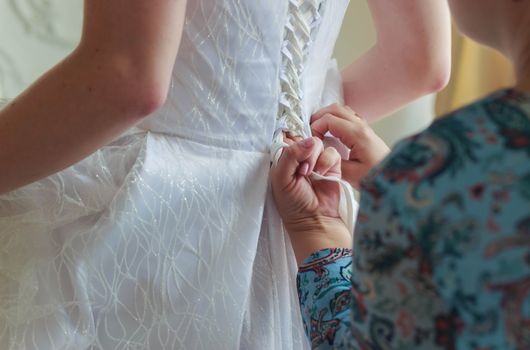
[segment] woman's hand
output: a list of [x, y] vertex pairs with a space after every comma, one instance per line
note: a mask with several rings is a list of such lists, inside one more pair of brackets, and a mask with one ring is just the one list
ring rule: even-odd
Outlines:
[[303, 140], [286, 138], [285, 140], [290, 146], [284, 149], [277, 166], [272, 168], [272, 185], [274, 198], [280, 215], [289, 234], [297, 260], [299, 264], [310, 254], [322, 249], [344, 247], [351, 248], [352, 244], [351, 235], [340, 218], [338, 210], [340, 195], [339, 184], [327, 181], [311, 181], [309, 176], [313, 170], [324, 176], [330, 176], [341, 177], [341, 157], [333, 147], [324, 149], [321, 139], [314, 137]]
[[322, 109], [312, 116], [311, 123], [311, 129], [314, 135], [322, 140], [328, 131], [350, 149], [349, 160], [342, 160], [342, 175], [344, 179], [357, 188], [361, 180], [370, 170], [373, 166], [379, 163], [390, 151], [388, 147], [381, 138], [378, 137], [365, 120], [355, 113], [350, 107], [335, 104]]

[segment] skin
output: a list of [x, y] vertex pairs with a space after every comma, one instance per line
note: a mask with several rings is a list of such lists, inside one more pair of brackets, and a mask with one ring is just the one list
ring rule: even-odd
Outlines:
[[[450, 0], [451, 11], [455, 21], [463, 33], [482, 43], [498, 50], [512, 61], [517, 81], [514, 88], [520, 91], [530, 93], [530, 0], [499, 1], [495, 0]], [[284, 220], [290, 221], [294, 218], [306, 218], [298, 222], [298, 228], [292, 225], [286, 226], [291, 239], [295, 241], [294, 247], [299, 262], [312, 253], [325, 248], [351, 248], [349, 233], [344, 232], [345, 226], [340, 220], [330, 220], [335, 216], [327, 217], [317, 208], [299, 203], [307, 203], [307, 199], [315, 195], [315, 187], [305, 186], [301, 191], [276, 191], [276, 200], [283, 203], [278, 206], [280, 214]], [[355, 153], [354, 159], [343, 161], [341, 175], [354, 184], [375, 165], [388, 154], [388, 150], [383, 147], [379, 138], [361, 118], [357, 117], [352, 110], [339, 106], [330, 106], [314, 115], [312, 121], [312, 130], [315, 135], [320, 136], [329, 131], [337, 137]], [[289, 157], [282, 157], [273, 172], [272, 185], [274, 190], [279, 184], [294, 180], [297, 174], [284, 170], [300, 164], [299, 160]], [[322, 196], [333, 196], [333, 192], [321, 192], [320, 196], [323, 202], [332, 203]], [[338, 244], [333, 245], [327, 240], [330, 236]], [[311, 233], [310, 239], [304, 236], [304, 230]], [[292, 206], [290, 211], [284, 208]], [[297, 247], [304, 248], [296, 252]], [[313, 160], [319, 156], [312, 155]], [[294, 148], [299, 146], [295, 145], [289, 146]], [[314, 152], [320, 152], [317, 147]], [[355, 167], [350, 163], [355, 161]], [[334, 210], [329, 207], [327, 211]]]
[[517, 82], [515, 88], [521, 91], [530, 92], [530, 0], [508, 0], [504, 1], [486, 0], [449, 0], [451, 12], [455, 22], [462, 33], [484, 45], [494, 48], [503, 54], [512, 62]]
[[381, 161], [390, 151], [388, 147], [381, 138], [380, 139], [369, 126], [368, 122], [355, 112], [348, 106], [342, 106], [335, 104], [322, 109], [311, 117], [311, 128], [313, 135], [323, 140], [325, 135], [328, 131], [350, 150], [349, 159], [342, 161], [342, 174], [343, 178], [355, 187], [359, 187], [359, 184], [362, 179], [369, 171], [373, 165]]
[[369, 0], [368, 3], [377, 33], [376, 44], [357, 60], [343, 71], [344, 93], [345, 103], [371, 122], [386, 116], [413, 100], [427, 94], [438, 91], [446, 85], [450, 76], [451, 49], [450, 18], [447, 2], [443, 0]]
[[[0, 194], [7, 192], [62, 170], [76, 163], [110, 142], [160, 107], [166, 99], [173, 65], [178, 50], [184, 19], [186, 0], [152, 0], [148, 2], [141, 0], [85, 0], [83, 37], [73, 52], [33, 84], [9, 105], [0, 111], [0, 169], [10, 169], [0, 173]], [[444, 86], [449, 70], [449, 28], [444, 0], [407, 0], [393, 1], [369, 0], [378, 33], [377, 45], [344, 72], [346, 99], [349, 104], [357, 106], [369, 118], [381, 117], [414, 98]], [[426, 60], [425, 57], [445, 57], [438, 61]]]
[[86, 0], [85, 5], [82, 40], [72, 53], [28, 88], [8, 106], [0, 111], [0, 169], [9, 169], [0, 172], [0, 194], [55, 173], [81, 160], [110, 142], [163, 104], [168, 92], [172, 68], [176, 57], [182, 31], [186, 0]]
[[[370, 169], [388, 154], [389, 150], [385, 143], [375, 134], [366, 121], [362, 119], [352, 110], [347, 107], [332, 105], [313, 116], [312, 127], [315, 137], [304, 140], [297, 138], [285, 140], [290, 146], [283, 151], [277, 166], [271, 169], [271, 176], [273, 195], [279, 212], [290, 238], [298, 264], [302, 263], [310, 254], [321, 249], [334, 247], [345, 248], [352, 248], [352, 235], [339, 217], [338, 210], [340, 192], [337, 184], [324, 181], [313, 181], [307, 176], [314, 170], [322, 175], [327, 175], [343, 178], [355, 185]], [[321, 138], [328, 130], [350, 149], [350, 159], [343, 160], [334, 148], [323, 148]]]
[[[298, 264], [301, 264], [308, 255], [322, 247], [330, 246], [352, 247], [352, 237], [339, 217], [338, 206], [340, 195], [338, 184], [325, 181], [311, 181], [308, 176], [313, 170], [325, 176], [341, 177], [341, 158], [338, 152], [333, 148], [323, 148], [322, 142], [319, 138], [314, 137], [303, 140], [299, 138], [285, 140], [290, 146], [284, 150], [277, 166], [272, 168], [271, 175], [273, 186], [273, 195], [284, 224], [289, 234]], [[329, 233], [323, 235], [323, 231]]]

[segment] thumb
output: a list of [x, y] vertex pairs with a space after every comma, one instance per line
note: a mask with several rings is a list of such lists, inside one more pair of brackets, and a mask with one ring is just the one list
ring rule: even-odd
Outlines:
[[314, 138], [308, 138], [293, 144], [288, 147], [284, 148], [281, 156], [275, 169], [273, 169], [276, 184], [279, 188], [283, 188], [289, 184], [298, 173], [301, 175], [306, 175], [309, 170], [309, 165], [306, 161], [310, 159], [316, 143]]

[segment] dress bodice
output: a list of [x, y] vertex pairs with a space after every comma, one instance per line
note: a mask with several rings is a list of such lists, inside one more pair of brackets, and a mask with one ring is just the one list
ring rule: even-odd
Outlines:
[[332, 51], [349, 0], [200, 0], [188, 3], [186, 19], [180, 48], [174, 69], [172, 83], [167, 104], [140, 126], [153, 131], [173, 134], [200, 142], [228, 147], [266, 151], [275, 130], [285, 124], [301, 133], [304, 122], [316, 108], [320, 107], [322, 92]]
[[294, 286], [296, 263], [268, 188], [269, 151], [276, 130], [287, 127], [299, 132], [308, 127], [309, 114], [321, 106], [328, 91], [330, 57], [348, 0], [190, 0], [167, 103], [132, 131], [82, 161], [58, 173], [0, 197], [0, 303], [0, 349], [77, 349], [90, 350], [139, 349], [307, 349]]

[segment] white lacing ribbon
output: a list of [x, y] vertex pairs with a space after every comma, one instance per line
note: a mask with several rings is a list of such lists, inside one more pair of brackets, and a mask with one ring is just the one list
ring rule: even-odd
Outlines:
[[[276, 166], [282, 154], [284, 148], [289, 146], [283, 140], [283, 131], [290, 131], [298, 135], [304, 134], [304, 121], [302, 117], [302, 104], [303, 94], [301, 84], [301, 78], [304, 68], [304, 61], [307, 53], [312, 43], [312, 31], [319, 25], [321, 17], [320, 7], [324, 0], [290, 0], [288, 20], [285, 27], [284, 42], [282, 49], [282, 71], [280, 75], [281, 94], [279, 104], [277, 131], [274, 136], [271, 151], [272, 166]], [[339, 178], [332, 176], [323, 176], [313, 171], [309, 178], [313, 181], [331, 181], [340, 184], [340, 192], [339, 215], [353, 235], [354, 223], [358, 205], [355, 199], [353, 190], [349, 183]]]
[[301, 118], [302, 114], [302, 105], [303, 93], [301, 83], [301, 78], [304, 68], [304, 62], [308, 51], [312, 43], [312, 30], [319, 25], [320, 17], [319, 7], [324, 0], [289, 0], [289, 12], [287, 22], [285, 26], [284, 41], [281, 52], [282, 54], [282, 70], [280, 74], [281, 93], [278, 120], [285, 122], [289, 130], [297, 134], [303, 133], [304, 129], [304, 120]]
[[[323, 176], [313, 171], [310, 175], [310, 179], [313, 181], [330, 181], [338, 183], [340, 187], [339, 216], [353, 236], [356, 215], [358, 209], [358, 205], [355, 199], [353, 188], [349, 183], [335, 176]], [[285, 148], [290, 146], [283, 141], [283, 130], [279, 129], [276, 134], [270, 150], [271, 154], [272, 167], [276, 167], [283, 152], [284, 147]]]

